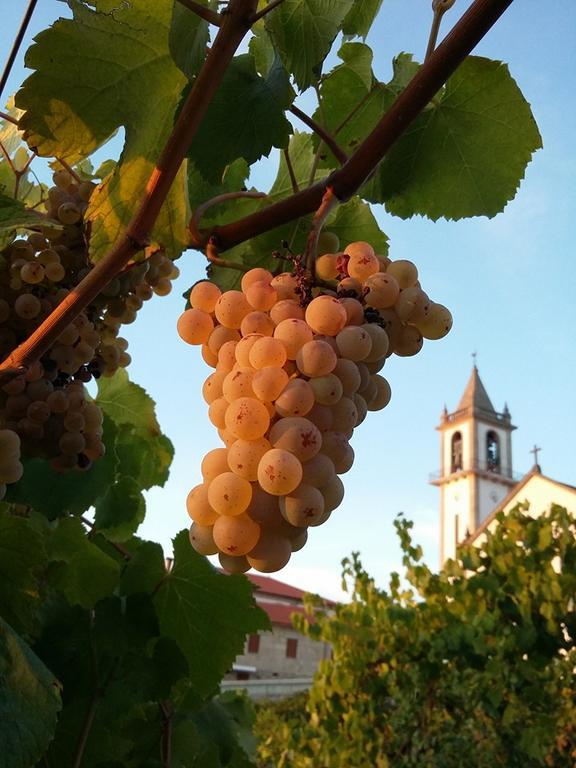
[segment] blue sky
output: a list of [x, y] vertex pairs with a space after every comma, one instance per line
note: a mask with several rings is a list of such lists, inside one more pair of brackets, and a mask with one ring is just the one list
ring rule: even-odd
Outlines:
[[[370, 416], [354, 435], [355, 465], [344, 477], [347, 497], [325, 526], [313, 530], [307, 545], [278, 576], [289, 582], [330, 595], [337, 594], [341, 559], [356, 549], [380, 585], [386, 582], [389, 571], [399, 567], [400, 554], [391, 521], [400, 510], [415, 523], [415, 534], [432, 566], [438, 559], [438, 490], [428, 485], [428, 475], [439, 467], [439, 438], [436, 429], [443, 404], [454, 410], [467, 381], [475, 350], [480, 374], [497, 411], [507, 402], [517, 429], [513, 438], [513, 470], [523, 473], [531, 467], [533, 443], [542, 447], [540, 462], [546, 475], [576, 485], [574, 436], [576, 432], [575, 378], [576, 370], [576, 268], [574, 258], [576, 198], [574, 141], [576, 120], [573, 92], [576, 72], [576, 4], [567, 0], [544, 4], [536, 0], [516, 0], [474, 53], [505, 61], [533, 109], [545, 144], [530, 163], [516, 199], [496, 218], [434, 223], [422, 218], [402, 221], [374, 206], [374, 212], [390, 240], [390, 257], [416, 261], [424, 289], [454, 311], [454, 329], [444, 340], [428, 343], [417, 357], [389, 360], [384, 371], [394, 393], [388, 409]], [[182, 307], [181, 292], [203, 275], [203, 255], [188, 251], [179, 262], [182, 274], [171, 297], [154, 299], [126, 331], [134, 361], [129, 374], [155, 398], [162, 427], [175, 444], [176, 454], [168, 486], [148, 493], [148, 517], [140, 532], [170, 548], [170, 538], [188, 523], [184, 503], [188, 490], [200, 481], [200, 460], [219, 442], [208, 419], [200, 388], [209, 371], [199, 359], [198, 351], [179, 342], [174, 326]], [[429, 0], [385, 0], [379, 20], [367, 41], [375, 50], [375, 71], [382, 80], [390, 74], [392, 56], [404, 50], [421, 60], [426, 46], [430, 16]], [[27, 3], [22, 0], [3, 4], [0, 34], [0, 61], [4, 61]], [[68, 8], [55, 0], [43, 0], [34, 16], [31, 35], [48, 25]], [[278, 162], [273, 158], [259, 164], [252, 181], [264, 190], [270, 182]], [[5, 95], [15, 90], [25, 75], [20, 55]], [[446, 29], [470, 3], [458, 2], [445, 19]]]

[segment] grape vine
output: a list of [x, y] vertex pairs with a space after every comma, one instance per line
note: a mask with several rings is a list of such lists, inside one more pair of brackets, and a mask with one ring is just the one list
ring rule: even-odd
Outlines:
[[[235, 702], [212, 699], [219, 681], [243, 647], [245, 636], [268, 627], [241, 572], [279, 570], [343, 501], [342, 476], [353, 467], [352, 434], [369, 413], [387, 407], [392, 391], [381, 371], [396, 357], [416, 355], [426, 340], [441, 339], [451, 328], [450, 310], [428, 298], [413, 262], [393, 258], [369, 202], [405, 218], [421, 213], [433, 219], [497, 214], [512, 197], [540, 140], [529, 106], [504, 66], [470, 54], [512, 0], [475, 0], [437, 47], [440, 19], [451, 3], [435, 3], [428, 49], [422, 66], [406, 53], [394, 59], [392, 79], [380, 81], [366, 39], [382, 3], [347, 0], [231, 0], [220, 10], [209, 0], [135, 0], [115, 5], [99, 0], [70, 4], [72, 17], [58, 20], [35, 39], [25, 56], [30, 74], [0, 115], [0, 581], [17, 587], [0, 591], [0, 655], [7, 654], [17, 673], [6, 682], [17, 730], [6, 738], [13, 765], [115, 765], [166, 768], [178, 764], [238, 768], [251, 764], [240, 723], [246, 719]], [[136, 535], [145, 514], [144, 490], [165, 484], [173, 450], [159, 426], [151, 399], [124, 371], [132, 360], [122, 328], [137, 321], [143, 303], [168, 293], [180, 272], [175, 263], [188, 248], [206, 255], [207, 276], [185, 293], [189, 301], [176, 326], [184, 342], [198, 346], [211, 371], [201, 390], [221, 442], [201, 461], [202, 482], [191, 488], [185, 504], [193, 524], [174, 539], [174, 561], [168, 565], [159, 546]], [[251, 188], [251, 165], [277, 151], [279, 172], [267, 192]], [[124, 143], [116, 158], [94, 168], [92, 158], [122, 128]], [[37, 713], [23, 700], [17, 684], [22, 675], [31, 681]], [[216, 572], [202, 556], [216, 554], [229, 577]], [[484, 173], [469, 180], [461, 168], [482, 167]], [[205, 722], [216, 722], [214, 738], [204, 738]], [[316, 103], [311, 109], [298, 97], [308, 90]], [[338, 62], [326, 59], [339, 41]], [[290, 120], [298, 119], [307, 132], [297, 133]], [[1, 80], [4, 85], [18, 45]]]

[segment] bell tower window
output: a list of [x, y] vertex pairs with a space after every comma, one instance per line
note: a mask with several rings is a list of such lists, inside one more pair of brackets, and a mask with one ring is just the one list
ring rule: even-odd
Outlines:
[[453, 434], [451, 441], [451, 472], [453, 473], [463, 469], [463, 447], [462, 434], [458, 431]]
[[486, 447], [487, 467], [488, 471], [499, 472], [501, 464], [499, 439], [497, 434], [491, 430], [486, 434]]

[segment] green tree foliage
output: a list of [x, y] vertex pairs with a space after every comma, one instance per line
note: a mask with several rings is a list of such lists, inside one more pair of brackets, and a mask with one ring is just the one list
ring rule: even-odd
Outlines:
[[347, 768], [461, 767], [464, 756], [475, 768], [556, 766], [562, 768], [574, 763], [576, 744], [573, 730], [576, 714], [574, 683], [576, 620], [576, 522], [563, 507], [553, 506], [547, 514], [535, 519], [518, 509], [498, 519], [498, 525], [477, 548], [473, 544], [460, 549], [458, 561], [450, 561], [436, 574], [421, 562], [421, 549], [413, 545], [410, 534], [411, 523], [401, 519], [395, 521], [404, 554], [405, 578], [393, 573], [387, 590], [377, 589], [356, 556], [344, 563], [344, 580], [351, 590], [351, 600], [329, 613], [318, 612], [314, 624], [298, 618], [298, 627], [309, 636], [332, 644], [332, 658], [322, 662], [307, 701], [263, 710], [259, 716], [261, 766]]

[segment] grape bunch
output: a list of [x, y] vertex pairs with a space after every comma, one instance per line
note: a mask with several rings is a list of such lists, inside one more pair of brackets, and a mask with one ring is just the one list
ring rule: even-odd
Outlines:
[[[109, 283], [99, 296], [64, 329], [51, 349], [24, 373], [0, 387], [0, 427], [14, 431], [22, 442], [23, 454], [48, 458], [55, 470], [86, 469], [105, 452], [102, 437], [102, 412], [90, 399], [84, 385], [94, 377], [110, 376], [131, 362], [127, 341], [119, 334], [122, 325], [133, 322], [141, 305], [155, 294], [164, 295], [170, 292], [172, 282], [178, 275], [178, 270], [162, 249], [151, 247], [140, 262], [133, 263]], [[86, 242], [89, 231], [83, 219], [94, 185], [91, 181], [79, 182], [64, 170], [53, 173], [54, 186], [48, 190], [46, 225], [24, 238], [17, 238], [0, 252], [0, 359], [4, 358], [36, 328], [92, 268]]]
[[6, 485], [17, 482], [22, 477], [23, 469], [20, 459], [20, 438], [14, 431], [5, 429], [0, 429], [0, 501], [4, 498], [6, 491]]
[[191, 519], [190, 540], [195, 550], [204, 555], [218, 554], [222, 568], [235, 574], [253, 568], [264, 573], [284, 568], [293, 553], [305, 545], [309, 528], [324, 524], [342, 501], [345, 489], [339, 476], [351, 469], [355, 455], [349, 440], [368, 412], [383, 409], [392, 397], [389, 383], [379, 372], [392, 352], [402, 356], [414, 354], [422, 347], [423, 337], [439, 338], [449, 331], [452, 320], [447, 309], [431, 302], [420, 287], [416, 268], [410, 261], [390, 261], [376, 255], [368, 243], [351, 243], [343, 254], [324, 254], [317, 261], [317, 274], [324, 284], [306, 304], [299, 274], [283, 273], [276, 276], [259, 267], [244, 274], [240, 290], [221, 291], [212, 281], [201, 281], [190, 290], [190, 307], [178, 318], [178, 335], [189, 344], [202, 346], [202, 358], [215, 369], [202, 386], [209, 416], [224, 446], [210, 451], [201, 463], [203, 482], [190, 491], [186, 504]]

